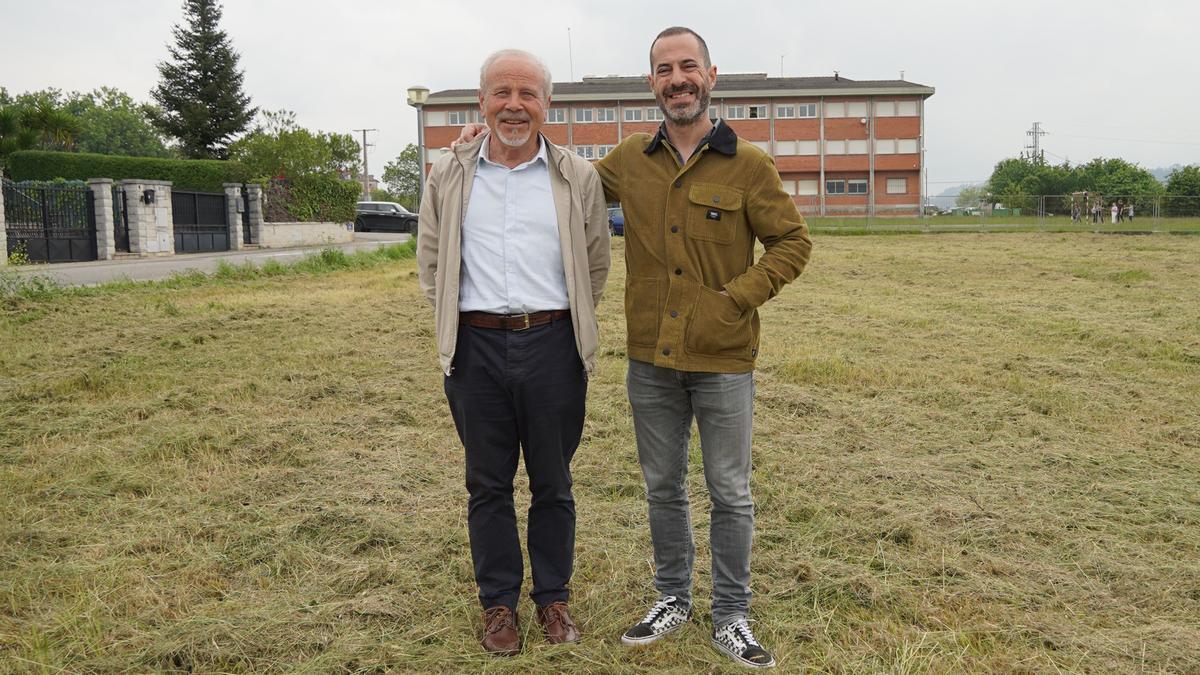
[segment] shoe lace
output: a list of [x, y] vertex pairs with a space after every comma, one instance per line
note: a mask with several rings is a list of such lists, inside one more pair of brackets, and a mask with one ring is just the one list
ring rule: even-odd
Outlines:
[[738, 637], [743, 643], [749, 646], [761, 647], [754, 637], [749, 627], [747, 619], [738, 619], [729, 625], [727, 629], [734, 635]]
[[574, 623], [569, 616], [566, 605], [561, 603], [553, 603], [543, 609], [543, 613], [544, 623], [548, 625], [555, 623], [559, 623], [565, 628], [570, 627], [574, 627]]
[[489, 635], [497, 632], [513, 622], [513, 613], [506, 607], [497, 607], [488, 609], [485, 613], [486, 623], [485, 630]]
[[677, 600], [675, 596], [667, 596], [656, 601], [642, 620], [641, 623], [646, 624], [650, 624], [657, 620], [661, 615], [673, 607]]

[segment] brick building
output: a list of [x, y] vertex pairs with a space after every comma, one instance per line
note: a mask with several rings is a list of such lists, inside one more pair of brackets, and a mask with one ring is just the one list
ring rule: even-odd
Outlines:
[[[721, 74], [711, 97], [710, 117], [722, 117], [740, 136], [773, 155], [783, 183], [803, 213], [814, 215], [916, 215], [923, 201], [924, 100], [934, 93], [934, 88], [905, 81], [855, 81], [842, 77], [769, 78], [764, 74]], [[566, 146], [589, 159], [600, 159], [622, 139], [636, 132], [654, 133], [663, 118], [644, 76], [584, 77], [582, 82], [556, 83], [543, 134], [552, 142]], [[428, 163], [432, 163], [459, 134], [464, 123], [480, 121], [477, 89], [445, 90], [431, 94], [423, 110]]]

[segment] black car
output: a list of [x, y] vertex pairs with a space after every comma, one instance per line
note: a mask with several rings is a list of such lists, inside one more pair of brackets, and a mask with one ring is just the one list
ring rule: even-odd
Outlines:
[[371, 232], [384, 232], [415, 233], [417, 229], [418, 218], [417, 214], [411, 213], [400, 204], [393, 202], [379, 202], [366, 201], [357, 203], [356, 216], [354, 224], [354, 231]]

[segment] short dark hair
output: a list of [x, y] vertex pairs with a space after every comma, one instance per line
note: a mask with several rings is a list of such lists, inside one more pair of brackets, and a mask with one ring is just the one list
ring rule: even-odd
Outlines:
[[700, 46], [703, 57], [705, 68], [710, 68], [712, 64], [708, 48], [706, 42], [700, 35], [690, 28], [679, 26], [674, 26], [665, 29], [658, 34], [652, 42], [650, 49], [650, 61], [651, 71], [653, 71], [655, 65], [653, 61], [653, 49], [658, 40], [668, 37], [684, 34], [692, 35], [696, 39]]

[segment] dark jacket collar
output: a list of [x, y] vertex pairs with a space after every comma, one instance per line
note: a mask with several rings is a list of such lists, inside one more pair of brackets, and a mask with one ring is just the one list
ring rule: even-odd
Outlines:
[[[721, 119], [717, 119], [712, 129], [697, 146], [697, 151], [707, 144], [715, 151], [728, 156], [736, 155], [737, 137], [734, 131]], [[667, 140], [666, 125], [664, 121], [651, 141], [644, 151], [647, 155], [658, 149], [663, 140]]]

